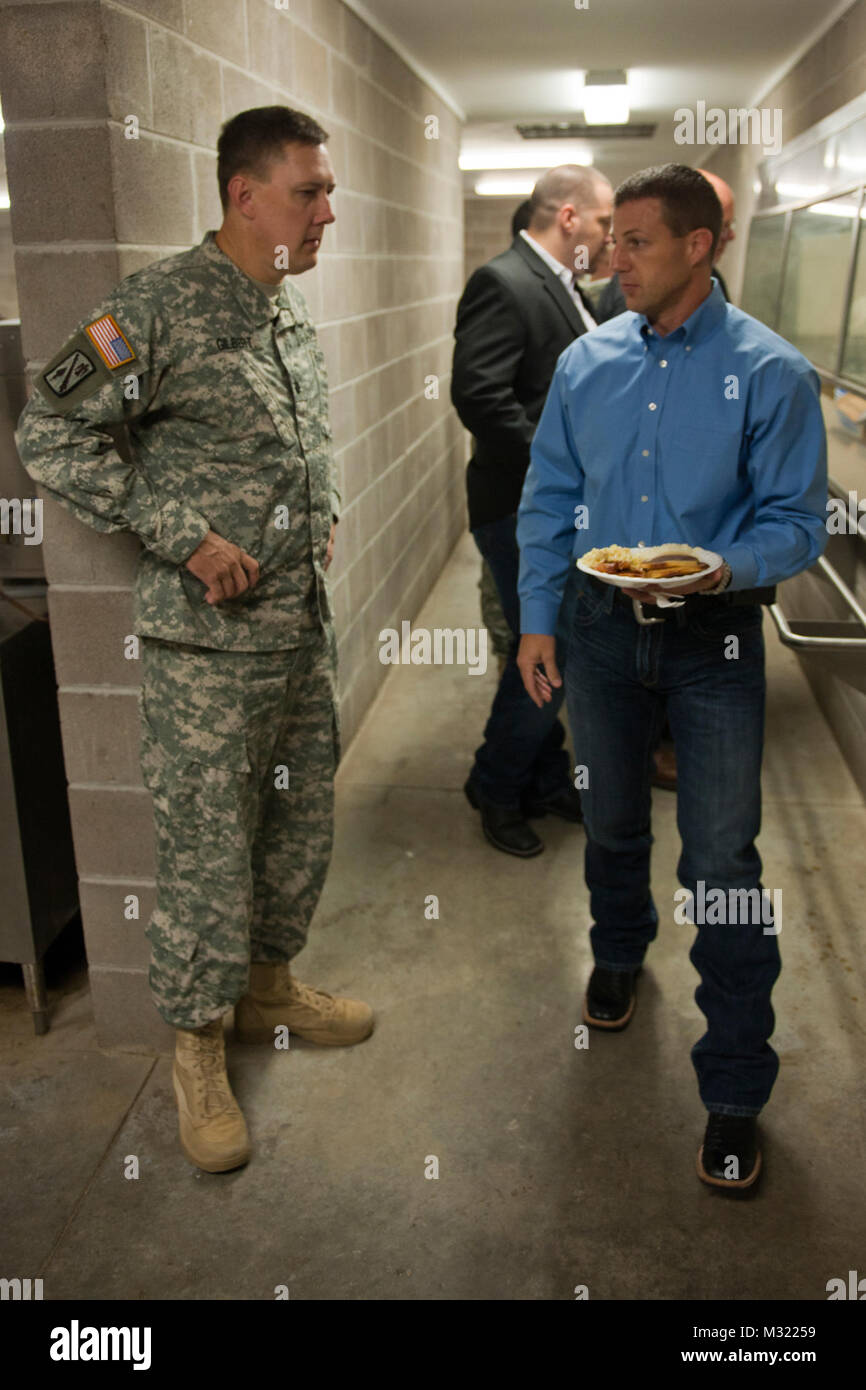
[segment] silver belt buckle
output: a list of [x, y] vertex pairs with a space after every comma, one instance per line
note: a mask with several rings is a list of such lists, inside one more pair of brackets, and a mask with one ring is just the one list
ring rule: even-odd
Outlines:
[[649, 617], [645, 616], [643, 610], [644, 606], [642, 601], [632, 598], [632, 605], [635, 618], [639, 625], [644, 626], [648, 626], [666, 622], [663, 617]]

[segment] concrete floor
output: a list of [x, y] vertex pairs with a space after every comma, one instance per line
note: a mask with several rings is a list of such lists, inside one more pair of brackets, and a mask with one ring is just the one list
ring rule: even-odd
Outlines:
[[[0, 986], [3, 1098], [2, 1275], [44, 1278], [46, 1298], [271, 1299], [281, 1283], [298, 1299], [570, 1299], [585, 1284], [591, 1299], [826, 1299], [826, 1280], [863, 1267], [864, 957], [861, 905], [866, 894], [866, 809], [792, 655], [779, 646], [766, 619], [771, 685], [762, 848], [767, 886], [784, 886], [783, 973], [774, 995], [781, 1074], [762, 1118], [766, 1172], [758, 1192], [739, 1202], [702, 1187], [693, 1168], [705, 1121], [688, 1054], [704, 1023], [692, 997], [697, 978], [687, 959], [691, 930], [665, 921], [647, 963], [634, 1022], [623, 1035], [591, 1035], [588, 1051], [572, 1046], [590, 960], [580, 828], [540, 821], [547, 852], [525, 863], [488, 848], [460, 789], [495, 686], [495, 661], [483, 678], [454, 667], [397, 667], [339, 770], [337, 839], [332, 871], [297, 973], [312, 984], [370, 999], [379, 1017], [373, 1038], [352, 1050], [320, 1049], [293, 1040], [289, 1054], [229, 1044], [229, 1070], [256, 1148], [248, 1168], [221, 1177], [195, 1171], [178, 1151], [169, 1059], [102, 1051], [96, 1046], [83, 965], [54, 969], [50, 1034], [34, 1038], [17, 970], [4, 966]], [[477, 555], [465, 536], [415, 626], [478, 626]], [[654, 792], [654, 890], [658, 904], [672, 901], [678, 843], [673, 795]], [[439, 897], [439, 921], [424, 919], [428, 894]], [[139, 1180], [123, 1177], [129, 1155], [139, 1159]], [[439, 1179], [424, 1178], [429, 1155], [439, 1159]]]

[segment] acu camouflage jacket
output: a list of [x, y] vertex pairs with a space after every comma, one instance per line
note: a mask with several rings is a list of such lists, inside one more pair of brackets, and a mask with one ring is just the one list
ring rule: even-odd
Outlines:
[[[286, 279], [274, 305], [219, 248], [211, 231], [200, 245], [125, 278], [37, 378], [37, 387], [21, 416], [16, 441], [26, 471], [81, 520], [100, 531], [132, 530], [143, 542], [135, 585], [135, 631], [141, 635], [225, 650], [276, 650], [312, 642], [332, 617], [324, 565], [331, 523], [339, 514], [340, 501], [334, 469], [325, 362], [302, 294]], [[254, 589], [213, 606], [205, 602], [206, 587], [184, 564], [210, 528], [260, 561], [260, 578]]]

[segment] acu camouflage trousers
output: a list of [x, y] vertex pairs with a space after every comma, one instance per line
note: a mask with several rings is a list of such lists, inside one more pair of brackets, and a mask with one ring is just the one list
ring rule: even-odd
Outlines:
[[153, 797], [157, 867], [157, 903], [146, 933], [151, 945], [150, 984], [156, 1006], [166, 1023], [175, 1028], [196, 1029], [229, 1010], [248, 988], [250, 962], [288, 961], [302, 949], [324, 882], [332, 848], [334, 775], [340, 756], [334, 633], [330, 626], [313, 646], [281, 651], [249, 652], [213, 650], [142, 637], [141, 761], [144, 780]]

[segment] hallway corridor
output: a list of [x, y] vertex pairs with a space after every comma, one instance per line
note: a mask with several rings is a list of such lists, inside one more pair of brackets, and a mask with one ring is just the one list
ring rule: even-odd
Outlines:
[[[584, 1285], [590, 1299], [825, 1299], [827, 1281], [858, 1267], [863, 1258], [862, 1011], [863, 941], [857, 928], [866, 887], [866, 808], [794, 656], [779, 645], [767, 616], [769, 698], [762, 849], [765, 886], [784, 884], [783, 973], [774, 993], [781, 1074], [761, 1122], [767, 1175], [754, 1197], [729, 1201], [698, 1183], [694, 1163], [704, 1124], [688, 1050], [702, 1030], [688, 955], [692, 929], [672, 922], [676, 856], [675, 796], [654, 790], [654, 892], [662, 920], [629, 1030], [573, 1046], [590, 960], [581, 828], [538, 821], [546, 852], [523, 862], [490, 849], [461, 789], [496, 681], [494, 658], [482, 678], [448, 666], [394, 667], [343, 761], [338, 777], [336, 857], [297, 973], [312, 985], [370, 1000], [378, 1016], [372, 1039], [351, 1049], [317, 1049], [293, 1038], [288, 1053], [233, 1045], [229, 1026], [229, 1073], [250, 1127], [254, 1154], [247, 1168], [220, 1176], [194, 1170], [178, 1152], [169, 1058], [97, 1048], [84, 970], [52, 998], [52, 1030], [35, 1039], [21, 988], [6, 974], [0, 996], [6, 1090], [0, 1119], [16, 1177], [3, 1196], [6, 1265], [45, 1282], [45, 1299], [272, 1299], [279, 1284], [295, 1299], [569, 1300]], [[477, 553], [464, 533], [413, 627], [478, 627]], [[427, 896], [439, 897], [438, 921], [424, 918]], [[123, 1176], [133, 1154], [140, 1165], [136, 1181]]]

